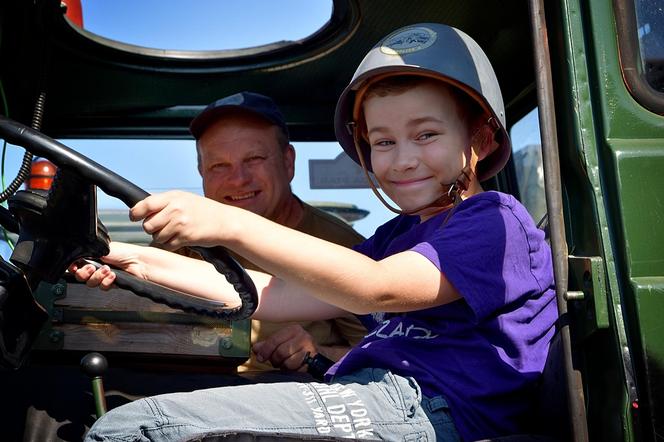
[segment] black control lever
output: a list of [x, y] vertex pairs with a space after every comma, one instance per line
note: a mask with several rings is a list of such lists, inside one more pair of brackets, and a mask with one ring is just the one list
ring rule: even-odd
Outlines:
[[95, 403], [96, 417], [98, 419], [106, 413], [108, 408], [105, 397], [105, 391], [102, 378], [108, 368], [108, 363], [106, 358], [102, 354], [95, 352], [86, 354], [81, 360], [80, 363], [81, 370], [91, 379], [93, 398]]

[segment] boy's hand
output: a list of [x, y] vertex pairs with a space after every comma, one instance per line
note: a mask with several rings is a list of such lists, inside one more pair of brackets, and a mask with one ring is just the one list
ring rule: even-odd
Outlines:
[[[102, 257], [102, 261], [115, 267], [126, 271], [142, 279], [147, 279], [144, 268], [137, 255], [135, 245], [115, 242], [111, 242], [109, 255]], [[109, 290], [112, 286], [116, 276], [110, 269], [108, 265], [97, 268], [91, 264], [74, 263], [69, 266], [68, 271], [73, 274], [78, 282], [85, 282], [88, 287], [99, 287], [104, 290]]]
[[116, 275], [110, 270], [109, 266], [105, 265], [97, 269], [93, 264], [74, 263], [69, 266], [68, 271], [74, 275], [76, 280], [80, 282], [85, 282], [86, 286], [91, 287], [98, 287], [104, 290], [108, 290], [113, 287], [113, 282], [115, 281]]
[[136, 204], [130, 211], [130, 218], [134, 221], [143, 220], [143, 228], [147, 233], [152, 235], [154, 243], [167, 250], [175, 250], [188, 245], [212, 246], [218, 244], [215, 240], [219, 235], [221, 216], [221, 205], [207, 198], [193, 194], [180, 191], [172, 191], [150, 196]]
[[306, 367], [302, 364], [307, 353], [314, 354], [319, 353], [311, 335], [304, 330], [300, 325], [294, 324], [283, 328], [278, 331], [265, 340], [254, 344], [251, 350], [256, 354], [257, 360], [261, 362], [268, 361], [275, 367], [287, 370], [296, 371], [306, 371]]

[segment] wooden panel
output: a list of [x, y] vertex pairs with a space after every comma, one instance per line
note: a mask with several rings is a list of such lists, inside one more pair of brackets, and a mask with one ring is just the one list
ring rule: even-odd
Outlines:
[[82, 284], [68, 283], [65, 297], [54, 299], [54, 309], [49, 336], [57, 336], [44, 348], [58, 348], [62, 350], [140, 353], [144, 354], [215, 357], [220, 357], [220, 346], [227, 350], [233, 341], [231, 322], [183, 312], [152, 301], [122, 289], [115, 289], [108, 291], [89, 288]]
[[218, 327], [183, 325], [142, 323], [117, 323], [113, 324], [54, 324], [53, 330], [64, 332], [63, 349], [68, 350], [99, 351], [118, 351], [136, 353], [211, 356], [219, 356], [220, 339], [230, 339], [230, 329], [226, 327]]

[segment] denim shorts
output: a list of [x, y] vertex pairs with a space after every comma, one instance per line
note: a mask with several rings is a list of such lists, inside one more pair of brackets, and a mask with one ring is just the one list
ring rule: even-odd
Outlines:
[[206, 441], [329, 440], [341, 439], [421, 442], [430, 441], [458, 441], [459, 437], [450, 416], [447, 402], [440, 396], [431, 398], [423, 397], [419, 387], [413, 379], [399, 376], [382, 369], [364, 369], [350, 375], [338, 377], [329, 383], [301, 383], [293, 382], [223, 387], [184, 393], [175, 393], [140, 399], [112, 410], [97, 421], [87, 434], [86, 441]]

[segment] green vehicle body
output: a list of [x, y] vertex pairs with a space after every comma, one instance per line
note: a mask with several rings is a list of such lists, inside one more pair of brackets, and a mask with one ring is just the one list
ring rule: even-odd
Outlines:
[[[664, 230], [662, 225], [663, 207], [659, 196], [664, 188], [664, 177], [661, 172], [664, 162], [664, 118], [638, 102], [628, 89], [621, 70], [616, 24], [616, 2], [560, 2], [559, 10], [553, 12], [559, 28], [567, 31], [551, 39], [559, 43], [552, 53], [552, 60], [567, 61], [556, 63], [554, 79], [565, 218], [569, 255], [592, 257], [589, 276], [577, 278], [577, 290], [586, 290], [584, 300], [572, 302], [574, 348], [579, 354], [579, 366], [584, 380], [589, 432], [592, 440], [648, 440], [661, 438], [664, 415], [663, 373], [664, 347], [660, 316], [664, 308]], [[571, 260], [570, 269], [580, 266], [577, 260]]]
[[[577, 414], [564, 422], [574, 430], [571, 439], [598, 441], [664, 441], [664, 93], [645, 85], [638, 53], [630, 59], [630, 45], [636, 41], [633, 3], [605, 0], [517, 1], [421, 1], [415, 6], [403, 1], [336, 0], [336, 30], [310, 43], [320, 46], [318, 62], [287, 50], [249, 60], [254, 77], [244, 75], [242, 63], [234, 64], [232, 57], [219, 65], [212, 61], [163, 60], [150, 53], [126, 53], [116, 49], [76, 57], [87, 49], [76, 32], [64, 33], [57, 39], [59, 70], [48, 79], [49, 102], [43, 132], [58, 139], [79, 138], [187, 138], [187, 124], [195, 112], [190, 105], [202, 106], [217, 97], [243, 89], [258, 89], [281, 100], [295, 140], [333, 141], [332, 116], [336, 98], [365, 51], [383, 35], [404, 24], [427, 21], [447, 22], [463, 29], [485, 46], [494, 62], [504, 90], [508, 121], [514, 122], [537, 106], [543, 131], [544, 169], [551, 230], [564, 234], [562, 241], [552, 234], [552, 246], [558, 253], [557, 279], [567, 281], [563, 296], [568, 311], [562, 323], [569, 325], [572, 366], [581, 386], [572, 399], [581, 401]], [[23, 47], [13, 39], [20, 26], [36, 25], [34, 32], [46, 35], [57, 27], [43, 26], [49, 14], [59, 9], [52, 1], [36, 1], [30, 7], [13, 0], [0, 5], [0, 73], [11, 109], [16, 109], [12, 117], [28, 124], [40, 86], [43, 60], [27, 53], [40, 50], [34, 39]], [[225, 324], [228, 333], [217, 349], [219, 359], [234, 367], [249, 354], [248, 321]], [[36, 343], [37, 353], [62, 352], [64, 339], [51, 320]], [[35, 295], [54, 317], [60, 314], [55, 303], [68, 290], [65, 284], [43, 285]], [[512, 162], [489, 187], [515, 193], [515, 167]], [[177, 312], [155, 313], [153, 321], [209, 325], [208, 319], [186, 319]], [[131, 321], [131, 313], [90, 312], [111, 321]], [[538, 41], [537, 8], [545, 13], [547, 38]], [[547, 62], [538, 58], [536, 48], [544, 43], [552, 77], [539, 76]], [[315, 79], [305, 80], [297, 66], [311, 63]], [[91, 93], [101, 84], [116, 85], [108, 94]], [[301, 96], [302, 91], [316, 91], [327, 83], [328, 90]], [[550, 91], [553, 102], [542, 103], [543, 92]], [[292, 69], [268, 69], [279, 64], [293, 65]], [[381, 28], [370, 20], [382, 15]], [[337, 50], [341, 59], [324, 58]], [[151, 60], [141, 71], [141, 57]], [[22, 37], [34, 31], [21, 28]], [[556, 137], [547, 139], [547, 127]], [[69, 44], [77, 50], [62, 50]]]

